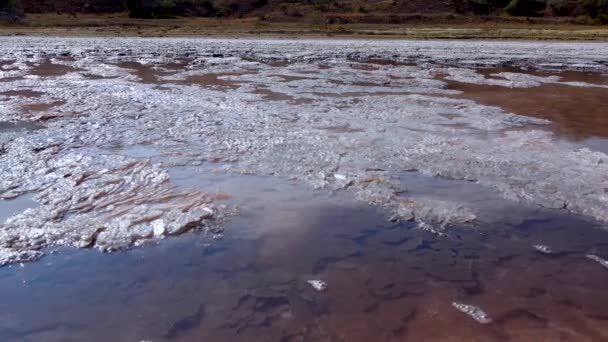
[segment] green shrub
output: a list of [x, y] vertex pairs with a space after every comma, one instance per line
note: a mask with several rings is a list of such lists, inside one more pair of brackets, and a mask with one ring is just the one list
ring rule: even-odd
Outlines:
[[595, 20], [588, 15], [580, 15], [582, 16], [578, 16], [574, 19], [574, 23], [578, 25], [593, 25], [597, 24], [596, 20]]
[[555, 15], [564, 16], [570, 14], [572, 10], [569, 0], [547, 0], [547, 6]]
[[211, 17], [211, 16], [215, 16], [216, 10], [214, 2], [211, 0], [194, 0], [192, 4], [193, 8], [193, 11], [195, 15]]
[[479, 15], [486, 15], [490, 14], [490, 4], [488, 0], [469, 0], [471, 4], [474, 14]]
[[24, 12], [23, 7], [20, 0], [0, 0], [0, 12], [4, 12], [17, 16], [23, 16]]
[[487, 15], [498, 9], [502, 9], [509, 4], [510, 0], [450, 0], [449, 3], [455, 12], [460, 14], [471, 13], [471, 12], [477, 15]]
[[142, 18], [147, 18], [155, 16], [160, 9], [161, 5], [161, 0], [125, 0], [125, 6], [128, 11], [131, 17]]
[[608, 16], [608, 0], [582, 0], [583, 8], [586, 14], [587, 14], [593, 18], [598, 18]]
[[515, 16], [537, 16], [539, 11], [543, 9], [545, 5], [542, 1], [536, 0], [512, 0], [505, 9], [508, 14]]
[[212, 16], [216, 15], [219, 6], [215, 3], [221, 2], [214, 0], [124, 0], [125, 6], [131, 17], [144, 18], [166, 18], [178, 15], [188, 16], [193, 15], [208, 16]]

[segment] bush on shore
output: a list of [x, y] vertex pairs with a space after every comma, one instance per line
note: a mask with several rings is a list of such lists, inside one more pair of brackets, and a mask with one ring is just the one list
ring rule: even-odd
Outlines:
[[253, 12], [257, 15], [267, 17], [276, 13], [294, 17], [308, 17], [313, 14], [320, 15], [337, 11], [351, 11], [358, 14], [376, 14], [381, 13], [408, 14], [410, 10], [421, 15], [450, 11], [455, 14], [487, 16], [496, 16], [504, 13], [515, 16], [568, 16], [577, 22], [608, 23], [608, 0], [399, 0], [376, 2], [361, 0], [344, 1], [324, 0], [0, 0], [0, 11], [7, 16], [21, 16], [25, 13], [107, 13], [127, 11], [131, 17], [142, 18], [162, 18], [179, 16], [226, 17], [240, 17]]
[[266, 6], [269, 0], [125, 0], [125, 7], [128, 11], [130, 16], [140, 18], [159, 18], [173, 16], [193, 16], [214, 17], [241, 16], [254, 9]]
[[17, 16], [18, 17], [23, 16], [24, 12], [24, 10], [22, 4], [20, 0], [0, 0], [0, 12], [2, 12], [13, 16]]

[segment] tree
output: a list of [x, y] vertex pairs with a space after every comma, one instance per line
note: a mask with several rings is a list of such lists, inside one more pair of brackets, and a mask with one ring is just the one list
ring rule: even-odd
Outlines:
[[20, 0], [0, 0], [0, 12], [4, 12], [14, 16], [23, 16], [24, 12], [23, 7]]
[[516, 16], [537, 16], [539, 11], [545, 8], [546, 5], [542, 1], [536, 0], [512, 0], [505, 9], [509, 14]]
[[460, 14], [471, 13], [471, 12], [477, 15], [487, 15], [491, 14], [494, 10], [502, 9], [508, 4], [510, 0], [450, 0], [450, 4], [455, 12]]
[[470, 0], [473, 10], [474, 14], [479, 15], [488, 15], [490, 12], [490, 4], [488, 0]]
[[593, 18], [597, 18], [608, 21], [608, 0], [582, 0], [583, 7], [586, 13]]
[[239, 16], [258, 8], [268, 5], [268, 0], [124, 0], [125, 6], [131, 17], [144, 18], [155, 18], [178, 15], [183, 16]]
[[569, 0], [547, 0], [547, 6], [554, 14], [559, 15], [561, 16], [570, 14], [570, 13], [572, 9]]
[[176, 6], [176, 0], [125, 0], [125, 6], [128, 11], [130, 16], [140, 18], [148, 18], [160, 16], [173, 14]]

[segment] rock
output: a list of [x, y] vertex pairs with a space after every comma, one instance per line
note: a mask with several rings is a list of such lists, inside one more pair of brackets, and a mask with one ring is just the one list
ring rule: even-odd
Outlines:
[[153, 228], [154, 236], [158, 236], [157, 237], [164, 235], [165, 231], [165, 225], [163, 220], [162, 219], [158, 219], [154, 221], [151, 224]]
[[454, 302], [451, 305], [461, 312], [467, 315], [472, 318], [476, 321], [481, 324], [488, 324], [492, 322], [492, 320], [488, 314], [478, 307], [471, 305]]
[[413, 211], [411, 207], [410, 206], [402, 204], [398, 206], [394, 215], [391, 219], [391, 221], [409, 221], [414, 220], [415, 216]]
[[204, 219], [212, 218], [213, 214], [213, 210], [206, 207], [197, 207], [199, 208], [194, 208], [185, 213], [175, 209], [166, 215], [166, 234], [171, 235], [178, 235], [190, 230], [198, 227]]
[[328, 286], [327, 283], [321, 280], [308, 280], [307, 283], [309, 283], [315, 290], [320, 292], [326, 290], [327, 286]]
[[44, 253], [36, 250], [28, 250], [14, 251], [7, 248], [0, 248], [0, 267], [10, 264], [17, 263], [22, 263], [35, 261], [43, 257]]
[[546, 254], [552, 254], [553, 252], [553, 251], [549, 246], [543, 245], [534, 245], [533, 248], [539, 252]]

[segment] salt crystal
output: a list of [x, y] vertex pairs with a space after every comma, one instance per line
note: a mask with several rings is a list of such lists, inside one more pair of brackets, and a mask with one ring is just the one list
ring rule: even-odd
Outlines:
[[306, 281], [316, 290], [319, 291], [324, 291], [327, 287], [327, 283], [323, 281], [319, 280], [310, 280]]

